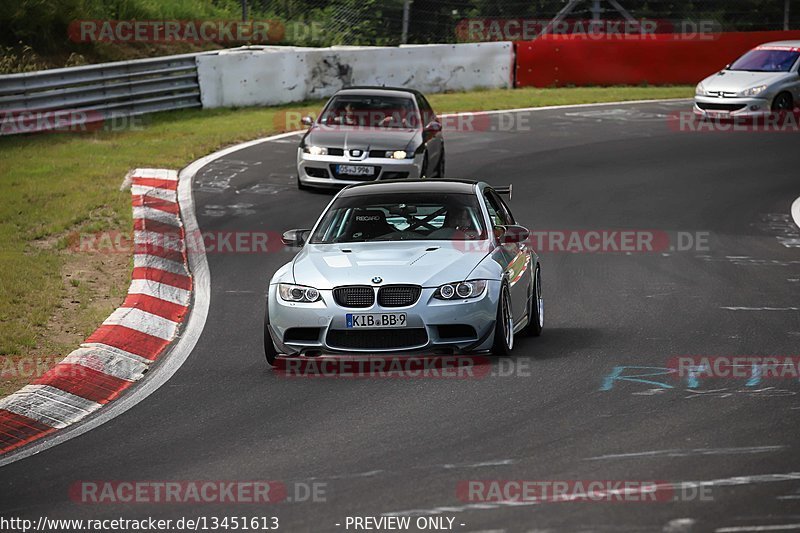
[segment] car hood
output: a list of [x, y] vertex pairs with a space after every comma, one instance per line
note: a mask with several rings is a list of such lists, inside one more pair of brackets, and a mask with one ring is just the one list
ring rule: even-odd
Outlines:
[[306, 133], [305, 144], [333, 148], [341, 148], [345, 149], [356, 148], [364, 150], [403, 150], [414, 144], [413, 142], [418, 134], [417, 130], [409, 129], [374, 128], [358, 128], [343, 126], [316, 126]]
[[786, 78], [790, 74], [785, 72], [773, 73], [775, 72], [757, 72], [735, 71], [725, 70], [706, 78], [702, 83], [706, 91], [740, 92], [750, 88], [765, 85], [769, 86]]
[[431, 287], [450, 282], [464, 280], [488, 254], [488, 247], [476, 241], [462, 242], [438, 241], [416, 241], [410, 242], [375, 243], [349, 243], [320, 245], [306, 244], [292, 264], [295, 283], [312, 286], [321, 289], [330, 289], [337, 286], [362, 284], [373, 285], [373, 278], [380, 276], [382, 285], [399, 283], [416, 284], [426, 287]]

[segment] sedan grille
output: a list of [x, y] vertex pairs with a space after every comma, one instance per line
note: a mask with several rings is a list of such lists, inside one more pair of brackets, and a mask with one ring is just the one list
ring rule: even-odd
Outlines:
[[400, 349], [424, 346], [428, 342], [427, 331], [423, 328], [395, 328], [391, 329], [349, 330], [329, 330], [327, 337], [327, 345], [333, 348], [358, 349]]
[[333, 291], [334, 298], [337, 304], [343, 307], [356, 308], [366, 308], [371, 307], [374, 303], [375, 296], [373, 288], [368, 286], [348, 286], [336, 288]]
[[416, 285], [391, 285], [380, 288], [378, 292], [378, 301], [380, 306], [385, 307], [403, 307], [413, 305], [418, 299], [421, 293], [421, 287]]
[[707, 110], [730, 111], [736, 111], [744, 108], [747, 104], [736, 104], [714, 103], [710, 103], [698, 102], [697, 105], [700, 109]]

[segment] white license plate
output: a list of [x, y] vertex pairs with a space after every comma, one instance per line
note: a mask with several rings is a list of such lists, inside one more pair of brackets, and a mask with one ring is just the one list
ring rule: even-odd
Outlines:
[[708, 113], [709, 117], [716, 118], [726, 118], [730, 116], [730, 112], [726, 111], [722, 110], [724, 111], [709, 111]]
[[354, 314], [348, 313], [346, 316], [346, 327], [355, 329], [360, 328], [391, 328], [406, 327], [406, 313], [384, 313]]
[[355, 165], [338, 165], [337, 170], [338, 174], [345, 175], [367, 176], [371, 176], [375, 174], [375, 169], [373, 166]]

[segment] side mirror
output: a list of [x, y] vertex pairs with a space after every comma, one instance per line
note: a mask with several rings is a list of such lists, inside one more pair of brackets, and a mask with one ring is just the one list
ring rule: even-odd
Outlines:
[[292, 247], [302, 247], [305, 243], [311, 230], [309, 229], [293, 229], [287, 231], [282, 235], [281, 240], [284, 245]]
[[519, 225], [510, 225], [502, 226], [494, 226], [494, 235], [500, 244], [515, 244], [524, 242], [529, 238], [530, 234], [528, 229]]
[[301, 118], [301, 123], [306, 126], [312, 126], [314, 122], [314, 117], [312, 116], [308, 115]]
[[428, 132], [433, 133], [437, 133], [442, 131], [442, 124], [437, 120], [433, 120], [425, 127], [425, 131]]

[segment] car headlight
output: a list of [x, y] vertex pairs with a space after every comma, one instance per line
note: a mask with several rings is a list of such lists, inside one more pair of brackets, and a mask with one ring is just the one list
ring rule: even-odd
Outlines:
[[706, 94], [705, 88], [701, 81], [696, 87], [696, 89], [695, 94], [699, 96], [705, 96]]
[[312, 145], [308, 145], [303, 147], [303, 152], [313, 155], [328, 155], [328, 148]]
[[396, 151], [386, 151], [386, 158], [396, 159], [400, 159], [413, 158], [414, 154], [407, 152], [403, 150]]
[[767, 85], [762, 85], [754, 87], [745, 90], [740, 93], [741, 96], [749, 97], [756, 96], [762, 93], [767, 90]]
[[288, 302], [296, 302], [309, 303], [317, 301], [321, 299], [319, 291], [312, 287], [290, 284], [281, 283], [278, 288], [278, 292], [281, 299]]
[[485, 291], [487, 284], [486, 280], [468, 280], [470, 281], [456, 282], [443, 285], [437, 288], [434, 297], [443, 300], [454, 300], [463, 299], [480, 296]]

